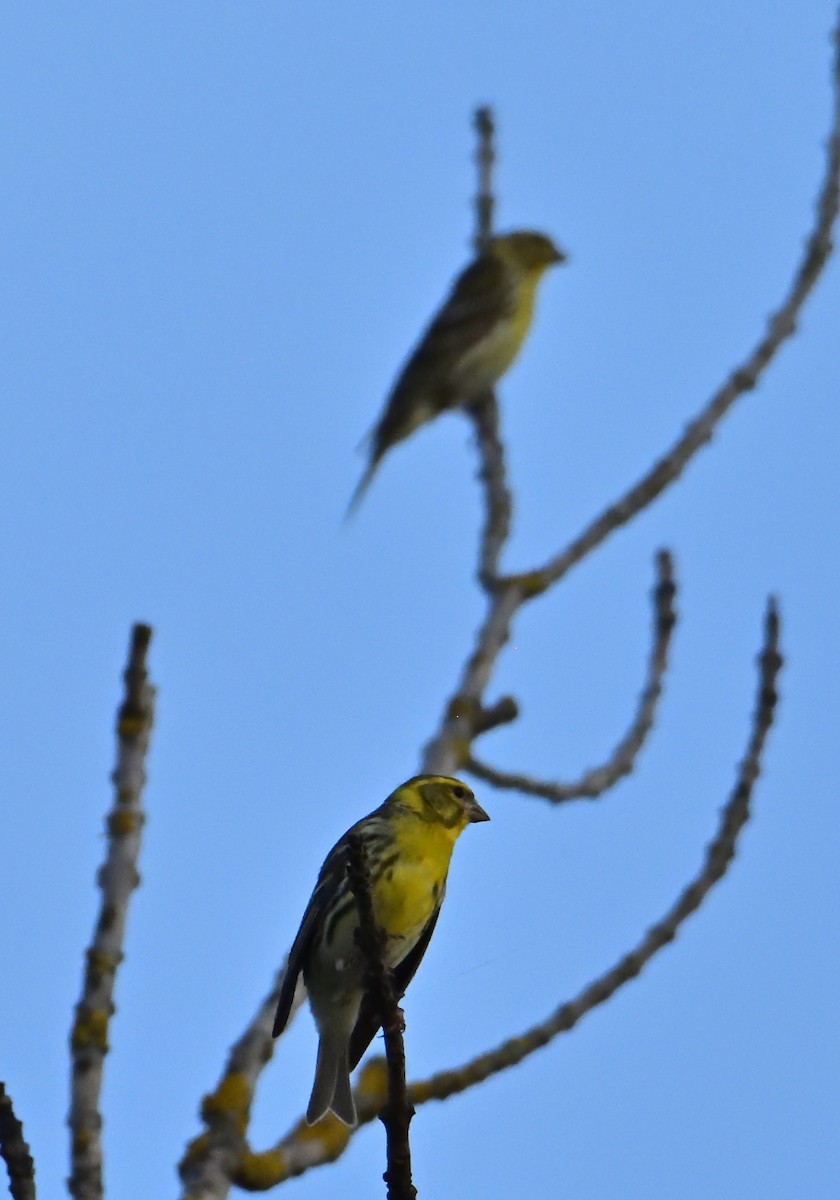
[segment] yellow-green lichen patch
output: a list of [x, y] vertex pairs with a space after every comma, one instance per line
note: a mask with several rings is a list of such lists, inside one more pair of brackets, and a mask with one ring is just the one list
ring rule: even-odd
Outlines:
[[149, 723], [147, 715], [142, 712], [124, 712], [120, 714], [117, 726], [117, 731], [120, 737], [130, 739], [138, 736], [146, 729]]
[[233, 1181], [236, 1186], [247, 1191], [265, 1191], [285, 1181], [289, 1176], [284, 1155], [279, 1150], [271, 1150], [257, 1153], [247, 1149], [242, 1155], [234, 1175]]
[[122, 953], [108, 954], [91, 948], [86, 951], [87, 966], [86, 971], [86, 990], [90, 988], [98, 988], [106, 977], [113, 977], [116, 971], [117, 966], [123, 957]]
[[93, 1135], [90, 1130], [82, 1129], [78, 1129], [73, 1131], [72, 1142], [72, 1151], [74, 1155], [79, 1155], [87, 1152], [93, 1140]]
[[317, 1142], [323, 1147], [321, 1161], [331, 1162], [340, 1157], [349, 1142], [352, 1130], [330, 1112], [315, 1124], [310, 1126], [303, 1120], [294, 1129], [293, 1141], [301, 1143]]
[[386, 1102], [388, 1089], [387, 1064], [384, 1057], [376, 1057], [365, 1064], [359, 1076], [356, 1088], [357, 1094], [362, 1106], [366, 1108], [370, 1106], [377, 1110]]
[[251, 1087], [247, 1076], [240, 1072], [232, 1072], [224, 1076], [216, 1090], [203, 1098], [201, 1109], [202, 1118], [209, 1124], [220, 1118], [229, 1118], [233, 1120], [238, 1133], [243, 1136], [247, 1128], [252, 1096]]
[[105, 1054], [109, 1049], [107, 1039], [109, 1012], [100, 1009], [84, 1010], [79, 1008], [71, 1033], [71, 1046], [74, 1051], [94, 1048]]
[[107, 830], [110, 837], [125, 836], [137, 832], [141, 829], [144, 819], [144, 814], [136, 810], [119, 809], [111, 811], [107, 818]]
[[543, 593], [550, 585], [550, 581], [545, 572], [539, 571], [533, 571], [516, 576], [515, 581], [524, 599], [528, 600], [536, 597]]

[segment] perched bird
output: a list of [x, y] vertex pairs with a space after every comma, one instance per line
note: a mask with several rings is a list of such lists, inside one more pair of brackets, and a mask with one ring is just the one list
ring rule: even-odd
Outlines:
[[453, 778], [432, 775], [414, 777], [396, 789], [379, 808], [355, 824], [334, 846], [324, 863], [288, 957], [273, 1030], [276, 1038], [288, 1022], [299, 975], [302, 971], [319, 1037], [315, 1079], [305, 1118], [310, 1125], [332, 1110], [346, 1125], [356, 1125], [356, 1111], [349, 1077], [381, 1025], [364, 985], [365, 965], [354, 938], [359, 913], [347, 878], [348, 838], [352, 833], [361, 837], [367, 853], [374, 916], [386, 936], [386, 963], [392, 970], [396, 995], [401, 998], [428, 946], [442, 904], [453, 845], [468, 823], [490, 820], [468, 786]]
[[494, 386], [515, 360], [530, 326], [534, 310], [536, 288], [546, 269], [565, 260], [565, 255], [547, 235], [526, 229], [492, 238], [456, 280], [449, 295], [404, 366], [391, 391], [381, 416], [370, 435], [369, 464], [351, 499], [347, 514], [353, 510], [366, 490], [383, 456], [390, 448], [443, 411], [467, 403]]

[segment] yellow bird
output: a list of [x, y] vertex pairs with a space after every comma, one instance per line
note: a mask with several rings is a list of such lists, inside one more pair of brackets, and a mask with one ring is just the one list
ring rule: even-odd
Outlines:
[[302, 972], [319, 1037], [315, 1079], [305, 1118], [310, 1125], [331, 1111], [349, 1126], [357, 1120], [349, 1073], [357, 1064], [381, 1025], [374, 1004], [364, 988], [365, 967], [354, 937], [358, 924], [358, 911], [347, 877], [349, 834], [359, 835], [365, 845], [371, 881], [371, 896], [375, 917], [386, 936], [386, 964], [392, 969], [396, 995], [402, 997], [428, 946], [443, 900], [454, 842], [469, 823], [490, 820], [466, 784], [445, 776], [416, 776], [397, 788], [379, 808], [355, 824], [337, 843], [326, 858], [291, 949], [281, 987], [273, 1032], [276, 1038], [289, 1020], [298, 978]]
[[528, 229], [494, 237], [457, 278], [447, 298], [403, 368], [390, 393], [383, 412], [371, 433], [369, 464], [349, 503], [348, 514], [353, 510], [368, 487], [383, 456], [394, 445], [445, 410], [466, 404], [491, 388], [514, 362], [532, 322], [537, 285], [547, 268], [565, 261], [565, 255], [547, 235]]

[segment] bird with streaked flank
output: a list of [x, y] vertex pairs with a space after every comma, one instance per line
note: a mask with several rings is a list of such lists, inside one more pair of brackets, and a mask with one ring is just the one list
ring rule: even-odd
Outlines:
[[360, 837], [366, 852], [374, 917], [385, 936], [385, 960], [392, 973], [396, 996], [402, 997], [425, 952], [438, 919], [454, 844], [468, 824], [490, 820], [468, 785], [446, 776], [420, 775], [401, 785], [373, 812], [356, 823], [332, 848], [322, 867], [287, 960], [272, 1035], [277, 1037], [288, 1024], [299, 975], [303, 976], [319, 1037], [314, 1083], [305, 1118], [311, 1125], [330, 1111], [351, 1127], [358, 1120], [349, 1077], [380, 1027], [379, 1015], [364, 984], [365, 964], [355, 940], [359, 912], [347, 877], [349, 835]]
[[512, 364], [520, 350], [532, 322], [537, 287], [547, 268], [565, 261], [566, 256], [546, 234], [530, 230], [521, 230], [490, 238], [481, 253], [458, 276], [448, 296], [403, 367], [389, 395], [382, 414], [370, 434], [369, 463], [347, 507], [350, 515], [367, 489], [384, 455], [390, 448], [442, 412], [469, 403], [493, 387]]

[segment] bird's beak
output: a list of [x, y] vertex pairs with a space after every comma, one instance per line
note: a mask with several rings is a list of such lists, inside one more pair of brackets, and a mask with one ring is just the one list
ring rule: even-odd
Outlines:
[[568, 257], [563, 250], [558, 247], [554, 247], [555, 253], [552, 262], [557, 263], [561, 263], [566, 262]]
[[482, 807], [473, 799], [465, 808], [468, 822], [473, 823], [489, 821], [490, 817]]

